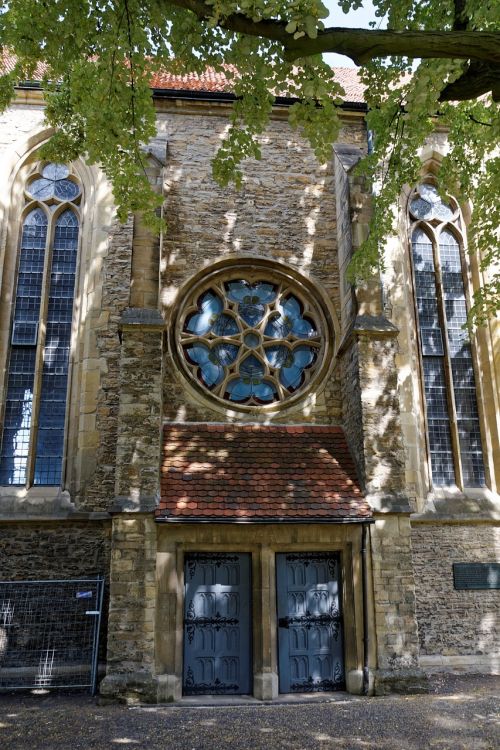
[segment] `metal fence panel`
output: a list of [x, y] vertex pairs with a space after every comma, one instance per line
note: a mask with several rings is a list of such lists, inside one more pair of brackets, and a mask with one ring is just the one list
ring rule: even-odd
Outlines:
[[0, 581], [0, 689], [35, 688], [90, 688], [92, 693], [96, 691], [99, 633], [102, 608], [104, 581], [102, 575], [94, 578], [66, 580], [31, 581]]

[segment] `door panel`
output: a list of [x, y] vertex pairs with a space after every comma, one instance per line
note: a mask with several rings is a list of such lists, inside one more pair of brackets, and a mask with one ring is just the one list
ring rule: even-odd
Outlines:
[[251, 634], [250, 615], [251, 571], [249, 554], [221, 554], [193, 553], [186, 556], [185, 565], [184, 671], [183, 690], [185, 695], [202, 694], [247, 694], [251, 692]]
[[276, 560], [277, 582], [278, 619], [279, 674], [280, 692], [309, 692], [338, 690], [344, 688], [343, 636], [342, 627], [340, 593], [339, 553], [278, 553]]

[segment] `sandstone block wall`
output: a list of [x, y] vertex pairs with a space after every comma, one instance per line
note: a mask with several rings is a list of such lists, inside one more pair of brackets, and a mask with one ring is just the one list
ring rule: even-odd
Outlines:
[[143, 699], [156, 700], [156, 690], [153, 683], [155, 669], [156, 560], [156, 528], [152, 516], [136, 513], [117, 515], [113, 520], [110, 586], [109, 628], [107, 646], [107, 676], [101, 686], [102, 693], [113, 697], [129, 689]]
[[[196, 271], [229, 255], [253, 255], [290, 265], [321, 284], [339, 315], [340, 296], [336, 238], [337, 214], [333, 160], [329, 165], [318, 165], [308, 145], [280, 118], [273, 120], [262, 140], [262, 159], [258, 162], [250, 160], [244, 164], [243, 187], [238, 191], [232, 187], [220, 188], [211, 177], [211, 163], [227, 123], [223, 108], [215, 106], [203, 111], [194, 108], [183, 114], [168, 111], [159, 115], [159, 132], [155, 143], [165, 140], [168, 144], [164, 189], [165, 197], [165, 213], [168, 229], [163, 242], [160, 298], [162, 307], [168, 317], [173, 311], [181, 288]], [[187, 394], [184, 380], [171, 356], [167, 355], [165, 366], [164, 392], [165, 416], [171, 420], [217, 421], [226, 418], [201, 399], [196, 401]], [[305, 412], [298, 407], [273, 419], [284, 422], [315, 421], [321, 423], [341, 423], [342, 407], [340, 392], [340, 374], [338, 365], [317, 397], [314, 408]], [[346, 124], [340, 137], [361, 144], [366, 138], [362, 119], [354, 119]]]
[[[117, 497], [126, 498], [129, 503], [135, 503], [136, 509], [144, 500], [154, 504], [158, 495], [159, 485], [161, 428], [162, 422], [162, 357], [163, 325], [159, 314], [160, 322], [156, 321], [156, 328], [142, 327], [140, 323], [122, 326], [122, 341], [120, 365], [120, 393], [119, 420], [116, 449], [116, 482], [115, 493]], [[129, 310], [130, 315], [136, 313], [136, 318], [141, 319], [138, 313], [147, 312], [143, 310]]]
[[454, 590], [452, 563], [459, 562], [498, 562], [500, 558], [500, 525], [480, 524], [414, 524], [412, 530], [413, 558], [417, 599], [417, 610], [421, 654], [450, 656], [459, 655], [475, 655], [479, 657], [489, 654], [500, 655], [500, 590]]

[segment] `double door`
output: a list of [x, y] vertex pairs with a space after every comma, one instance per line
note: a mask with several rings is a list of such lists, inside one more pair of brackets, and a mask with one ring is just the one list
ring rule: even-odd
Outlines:
[[[183, 690], [185, 695], [218, 694], [249, 694], [252, 690], [251, 561], [250, 553], [193, 553], [186, 556], [185, 563], [184, 658]], [[340, 600], [339, 553], [302, 552], [277, 554], [276, 563], [279, 669], [280, 693], [327, 691], [342, 689], [344, 684], [343, 644]]]

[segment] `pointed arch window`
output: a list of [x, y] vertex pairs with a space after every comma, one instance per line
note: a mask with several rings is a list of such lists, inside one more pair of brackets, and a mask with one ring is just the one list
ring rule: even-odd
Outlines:
[[0, 485], [60, 485], [62, 476], [70, 346], [80, 220], [78, 206], [81, 195], [80, 185], [67, 166], [51, 163], [43, 166], [30, 177], [25, 190], [26, 205], [22, 225], [7, 371], [3, 426], [0, 451]]
[[427, 420], [427, 431], [432, 479], [434, 486], [480, 487], [485, 485], [484, 463], [472, 349], [468, 332], [462, 328], [467, 319], [467, 308], [463, 259], [463, 240], [460, 213], [457, 204], [451, 198], [448, 203], [442, 200], [435, 186], [426, 182], [416, 189], [410, 201], [411, 239], [415, 292]]

